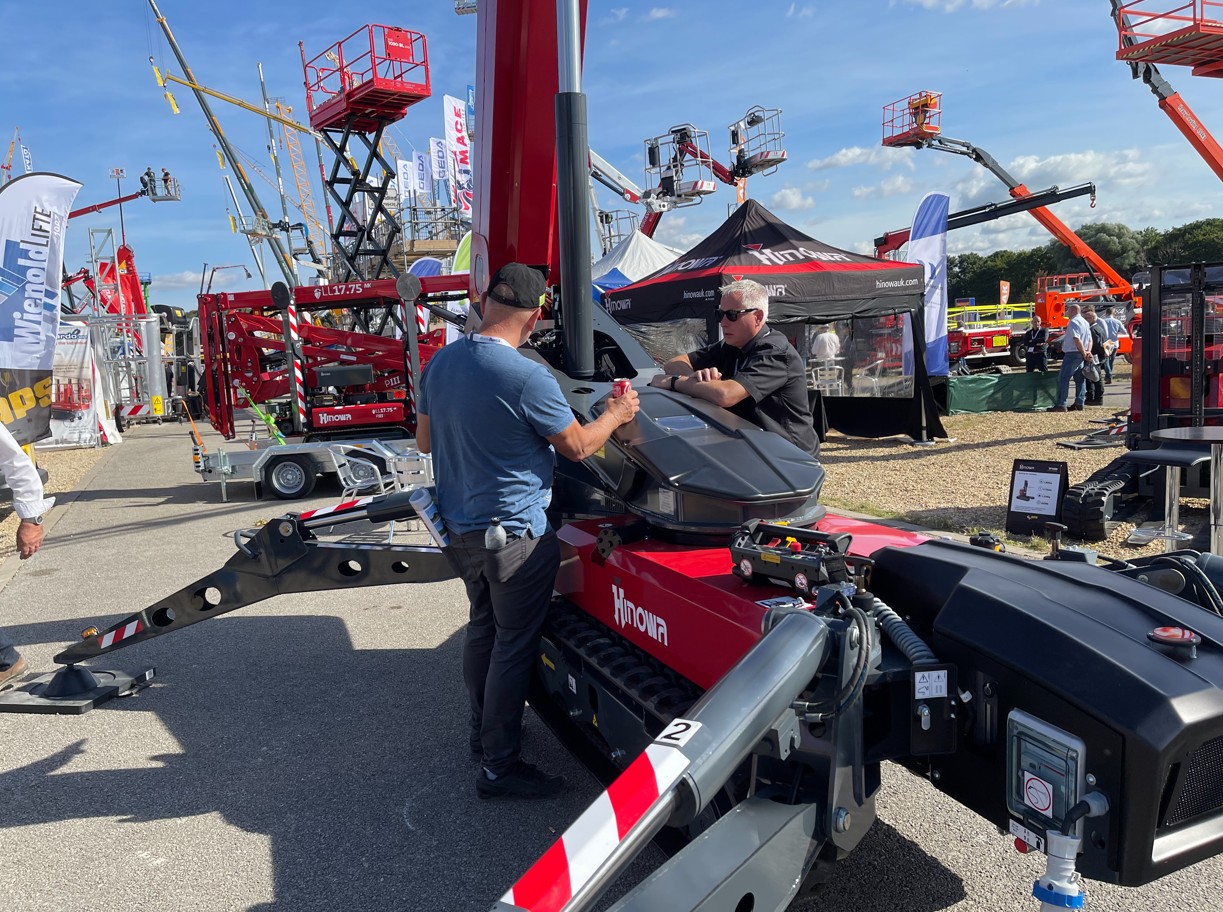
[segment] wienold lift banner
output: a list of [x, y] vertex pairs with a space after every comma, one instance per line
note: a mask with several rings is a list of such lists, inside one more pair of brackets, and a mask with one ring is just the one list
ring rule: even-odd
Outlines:
[[455, 97], [446, 95], [444, 99], [445, 133], [446, 146], [450, 161], [452, 192], [452, 203], [459, 208], [461, 217], [468, 220], [472, 218], [473, 184], [470, 143], [466, 126], [466, 102]]
[[926, 366], [930, 376], [947, 376], [949, 368], [947, 274], [947, 223], [950, 198], [944, 193], [931, 192], [922, 199], [915, 214], [906, 256], [909, 261], [921, 264], [925, 270], [925, 300]]
[[82, 184], [62, 176], [48, 173], [35, 173], [19, 177], [0, 187], [0, 422], [4, 423], [20, 443], [28, 444], [48, 436], [52, 396], [52, 372], [59, 320], [64, 235], [71, 206]]

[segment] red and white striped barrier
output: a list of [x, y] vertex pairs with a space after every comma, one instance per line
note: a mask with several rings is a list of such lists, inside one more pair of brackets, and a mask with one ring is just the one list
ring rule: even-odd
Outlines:
[[123, 626], [107, 632], [98, 637], [99, 648], [105, 649], [140, 632], [144, 629], [142, 622], [137, 618]]
[[137, 404], [135, 405], [124, 405], [119, 407], [119, 413], [121, 417], [150, 417], [152, 413], [151, 405], [147, 404]]
[[302, 521], [325, 516], [357, 507], [368, 505], [376, 498], [372, 495], [358, 499], [342, 502], [332, 506], [319, 508], [301, 513], [298, 518]]
[[295, 404], [300, 426], [304, 431], [307, 427], [304, 373], [300, 353], [300, 341], [298, 315], [295, 303], [290, 303], [287, 310], [292, 358], [292, 368], [294, 377], [295, 397]]
[[565, 832], [500, 900], [505, 903], [533, 912], [560, 912], [570, 900], [592, 877], [654, 805], [673, 788], [690, 765], [690, 761], [681, 750], [654, 741]]

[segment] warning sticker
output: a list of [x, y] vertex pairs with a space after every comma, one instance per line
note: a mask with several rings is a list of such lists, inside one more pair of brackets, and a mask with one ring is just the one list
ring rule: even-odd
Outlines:
[[914, 681], [914, 699], [927, 699], [946, 698], [948, 694], [948, 672], [943, 670], [916, 671]]
[[1045, 852], [1045, 839], [1040, 835], [1023, 826], [1013, 819], [1010, 822], [1010, 831], [1012, 835], [1020, 839], [1030, 847], [1041, 852]]
[[1023, 799], [1025, 804], [1043, 815], [1050, 816], [1053, 806], [1053, 786], [1041, 778], [1029, 772], [1023, 772]]

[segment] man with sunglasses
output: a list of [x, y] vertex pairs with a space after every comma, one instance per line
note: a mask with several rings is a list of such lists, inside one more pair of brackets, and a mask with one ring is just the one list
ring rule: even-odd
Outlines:
[[665, 374], [654, 377], [650, 385], [700, 398], [724, 408], [766, 430], [776, 432], [810, 454], [817, 454], [818, 446], [809, 399], [802, 358], [782, 333], [767, 326], [769, 300], [765, 288], [753, 280], [739, 280], [721, 288], [718, 315], [723, 339], [698, 350], [677, 356], [664, 365]]

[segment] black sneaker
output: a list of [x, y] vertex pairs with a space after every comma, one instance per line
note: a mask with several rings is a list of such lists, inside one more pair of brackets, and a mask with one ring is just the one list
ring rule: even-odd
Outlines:
[[478, 796], [482, 799], [510, 798], [515, 799], [540, 799], [552, 797], [562, 792], [565, 781], [563, 777], [547, 774], [531, 764], [521, 761], [513, 769], [500, 775], [494, 780], [490, 780], [482, 767], [478, 774], [476, 788]]

